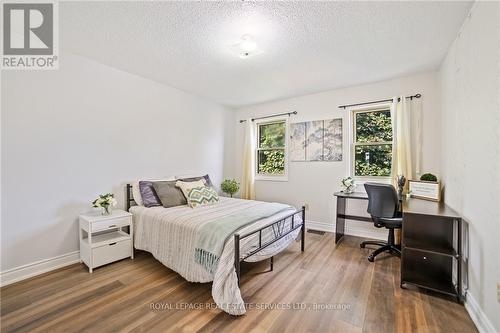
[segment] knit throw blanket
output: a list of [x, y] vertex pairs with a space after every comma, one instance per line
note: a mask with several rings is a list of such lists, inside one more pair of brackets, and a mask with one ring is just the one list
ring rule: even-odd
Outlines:
[[207, 223], [200, 229], [200, 233], [195, 250], [195, 261], [204, 267], [208, 272], [213, 273], [216, 269], [225, 244], [232, 235], [242, 228], [261, 219], [266, 218], [283, 211], [290, 209], [289, 205], [274, 203], [261, 203], [245, 209], [235, 214], [228, 215], [216, 220], [211, 221]]

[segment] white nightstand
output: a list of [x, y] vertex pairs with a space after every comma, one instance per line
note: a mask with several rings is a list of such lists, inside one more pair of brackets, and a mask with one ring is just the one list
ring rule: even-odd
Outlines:
[[[114, 210], [111, 215], [80, 215], [79, 222], [80, 256], [81, 260], [89, 267], [89, 271], [91, 274], [94, 268], [100, 266], [122, 259], [129, 257], [133, 260], [133, 237], [132, 214], [122, 210]], [[124, 231], [124, 227], [129, 227], [129, 233]]]

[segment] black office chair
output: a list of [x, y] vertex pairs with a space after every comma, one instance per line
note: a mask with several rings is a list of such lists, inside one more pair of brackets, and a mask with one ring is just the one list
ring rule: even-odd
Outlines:
[[368, 195], [369, 202], [367, 211], [371, 216], [374, 223], [375, 227], [379, 228], [384, 227], [389, 229], [388, 242], [372, 241], [365, 241], [360, 244], [360, 247], [363, 248], [367, 245], [377, 245], [382, 246], [370, 254], [368, 258], [369, 262], [373, 262], [376, 256], [383, 252], [388, 251], [399, 256], [402, 254], [399, 246], [395, 245], [394, 236], [394, 229], [398, 229], [402, 227], [402, 217], [399, 210], [399, 200], [395, 189], [392, 185], [376, 183], [365, 183], [364, 186]]

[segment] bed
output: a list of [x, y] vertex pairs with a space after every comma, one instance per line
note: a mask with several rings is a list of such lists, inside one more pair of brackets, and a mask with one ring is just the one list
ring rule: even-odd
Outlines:
[[188, 281], [201, 283], [212, 282], [212, 296], [218, 307], [232, 315], [243, 315], [246, 311], [239, 287], [241, 261], [253, 262], [270, 259], [272, 271], [273, 256], [282, 251], [298, 238], [301, 242], [301, 251], [304, 252], [305, 228], [305, 208], [297, 210], [291, 206], [284, 205], [277, 213], [257, 220], [233, 232], [221, 242], [221, 254], [213, 266], [200, 264], [197, 250], [197, 244], [203, 232], [203, 226], [234, 218], [248, 212], [254, 212], [268, 207], [270, 203], [221, 197], [219, 203], [193, 209], [187, 206], [180, 206], [168, 208], [160, 207], [147, 207], [134, 205], [131, 185], [127, 183], [126, 200], [127, 210], [132, 213], [134, 222], [134, 248], [149, 252], [164, 265], [180, 274]]

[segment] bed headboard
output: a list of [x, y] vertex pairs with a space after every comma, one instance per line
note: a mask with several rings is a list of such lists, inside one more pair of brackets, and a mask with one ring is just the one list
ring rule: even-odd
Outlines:
[[126, 211], [128, 212], [131, 206], [137, 205], [133, 197], [132, 186], [131, 184], [126, 184], [126, 204], [125, 202]]

